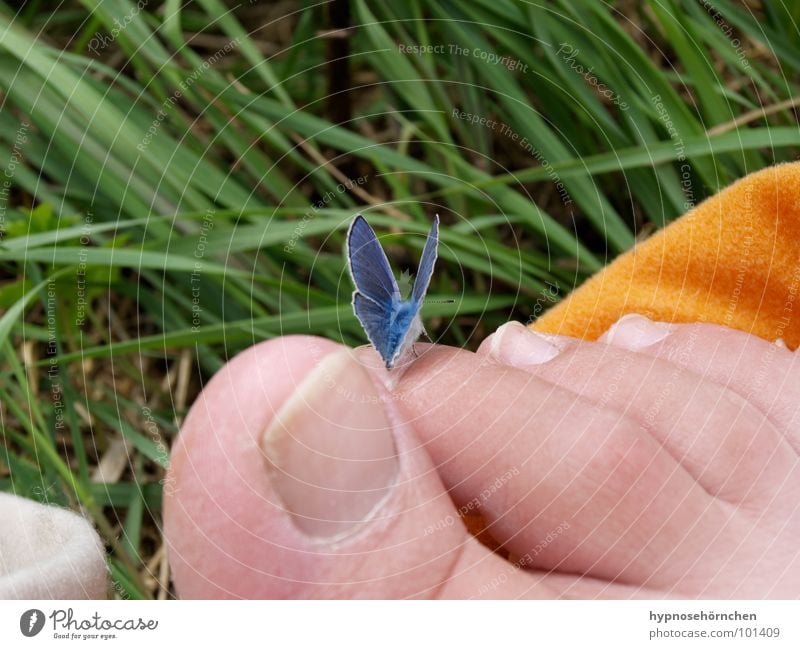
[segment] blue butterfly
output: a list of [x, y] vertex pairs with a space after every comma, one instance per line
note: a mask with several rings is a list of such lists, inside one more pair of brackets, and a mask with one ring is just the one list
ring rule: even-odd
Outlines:
[[426, 241], [410, 298], [403, 300], [387, 258], [373, 230], [362, 215], [357, 215], [349, 229], [347, 237], [347, 246], [349, 266], [355, 287], [352, 303], [355, 314], [365, 331], [370, 342], [382, 357], [387, 369], [391, 369], [413, 344], [424, 330], [420, 314], [421, 307], [430, 283], [438, 250], [438, 238], [439, 218], [437, 214]]

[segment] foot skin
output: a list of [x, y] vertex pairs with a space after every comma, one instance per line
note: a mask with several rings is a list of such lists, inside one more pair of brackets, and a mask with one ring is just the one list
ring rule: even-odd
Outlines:
[[[500, 328], [475, 352], [421, 344], [422, 356], [397, 377], [388, 377], [370, 350], [349, 350], [322, 338], [294, 336], [264, 342], [238, 356], [213, 378], [194, 405], [175, 447], [165, 491], [165, 527], [177, 591], [183, 598], [538, 598], [577, 597], [796, 598], [800, 581], [800, 363], [793, 352], [744, 333], [710, 325], [670, 325], [627, 315], [597, 342], [536, 334], [513, 322]], [[465, 529], [458, 516], [481, 512], [489, 534], [512, 555], [507, 561], [477, 542]]]

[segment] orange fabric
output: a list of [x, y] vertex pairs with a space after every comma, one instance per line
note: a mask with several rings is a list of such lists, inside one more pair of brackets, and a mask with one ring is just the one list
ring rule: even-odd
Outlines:
[[617, 259], [531, 325], [537, 331], [594, 340], [624, 314], [636, 312], [657, 320], [675, 322], [709, 322], [740, 329], [771, 341], [782, 339], [791, 350], [800, 345], [800, 316], [796, 313], [800, 283], [800, 163], [785, 163], [751, 174], [703, 202], [685, 215]]

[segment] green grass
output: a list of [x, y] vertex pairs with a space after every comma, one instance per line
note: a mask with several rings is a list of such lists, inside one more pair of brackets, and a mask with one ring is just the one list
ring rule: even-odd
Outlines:
[[[737, 178], [770, 164], [796, 158], [800, 136], [791, 100], [798, 96], [800, 2], [776, 3], [756, 14], [743, 3], [717, 0], [713, 11], [692, 0], [656, 0], [640, 3], [492, 0], [349, 4], [352, 27], [345, 39], [320, 36], [334, 26], [325, 7], [298, 2], [292, 15], [277, 15], [269, 2], [230, 9], [218, 0], [150, 2], [141, 12], [131, 0], [81, 0], [50, 13], [49, 3], [30, 1], [20, 10], [0, 1], [0, 141], [8, 156], [3, 160], [0, 316], [0, 412], [4, 446], [0, 459], [0, 488], [87, 511], [107, 543], [116, 597], [166, 596], [159, 508], [167, 451], [199, 386], [234, 354], [257, 341], [287, 333], [317, 333], [355, 346], [366, 341], [348, 306], [351, 288], [342, 251], [344, 231], [360, 210], [383, 235], [396, 270], [414, 269], [433, 212], [443, 220], [441, 255], [425, 314], [429, 330], [440, 342], [473, 348], [501, 322], [535, 316], [556, 287], [560, 297], [651, 231]], [[455, 109], [493, 122], [482, 126], [453, 114]], [[434, 46], [431, 52], [401, 53], [400, 46]], [[507, 66], [487, 60], [488, 54], [507, 58]], [[102, 482], [96, 471], [117, 464]], [[112, 38], [116, 19], [127, 26]], [[330, 96], [328, 88], [351, 88]]]

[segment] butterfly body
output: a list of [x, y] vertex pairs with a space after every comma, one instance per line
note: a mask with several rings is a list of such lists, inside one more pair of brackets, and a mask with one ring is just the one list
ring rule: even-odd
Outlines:
[[371, 343], [382, 357], [388, 369], [393, 368], [397, 361], [407, 353], [424, 329], [420, 313], [425, 294], [429, 285], [438, 250], [438, 215], [428, 236], [410, 299], [403, 300], [388, 261], [373, 230], [362, 216], [358, 215], [351, 226], [347, 236], [348, 258], [351, 273], [356, 289], [353, 294], [353, 309]]
[[397, 307], [397, 313], [393, 322], [390, 323], [389, 331], [389, 335], [395, 355], [401, 358], [419, 337], [424, 330], [420, 313], [421, 305], [417, 305], [410, 301], [403, 301]]

